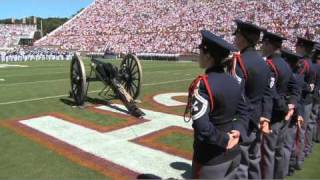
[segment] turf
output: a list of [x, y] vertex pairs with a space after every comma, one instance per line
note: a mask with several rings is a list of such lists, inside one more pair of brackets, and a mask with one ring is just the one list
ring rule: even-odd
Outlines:
[[186, 152], [192, 152], [193, 148], [193, 140], [192, 136], [187, 135], [179, 133], [173, 132], [169, 134], [168, 135], [157, 138], [155, 141], [160, 143], [166, 145], [173, 147], [176, 149], [182, 150]]
[[[70, 62], [66, 61], [55, 62], [53, 61], [31, 61], [33, 62], [13, 63], [11, 64], [27, 65], [30, 67], [22, 68], [4, 68], [0, 69], [0, 77], [6, 80], [0, 83], [0, 122], [23, 117], [53, 112], [62, 113], [75, 118], [80, 118], [89, 121], [98, 125], [108, 126], [116, 123], [122, 123], [124, 120], [120, 118], [113, 118], [72, 107], [68, 102], [68, 95], [70, 87], [69, 75], [70, 67]], [[105, 177], [97, 172], [83, 167], [75, 163], [64, 157], [59, 155], [43, 146], [17, 134], [12, 131], [0, 126], [0, 179], [104, 179]], [[189, 84], [201, 71], [196, 63], [186, 62], [175, 62], [143, 61], [143, 86], [141, 94], [139, 98], [143, 100], [143, 97], [152, 94], [167, 92], [186, 92]], [[305, 168], [297, 173], [291, 178], [320, 178], [320, 173], [316, 168], [320, 160], [319, 146], [317, 145], [312, 156], [306, 160]], [[182, 148], [188, 151], [192, 151], [192, 138], [179, 135], [180, 134], [173, 134], [159, 141], [177, 148]], [[89, 97], [98, 98], [97, 93], [103, 86], [98, 82], [90, 84]], [[145, 101], [139, 106], [149, 108], [151, 105]], [[87, 58], [85, 61], [87, 72], [89, 72], [89, 62]], [[172, 109], [180, 113], [184, 110], [180, 108], [174, 108]], [[119, 61], [113, 60], [112, 63], [118, 65]]]
[[[69, 75], [70, 67], [70, 62], [64, 61], [59, 62], [39, 61], [31, 61], [33, 62], [15, 63], [11, 64], [27, 65], [30, 67], [24, 68], [6, 68], [0, 69], [0, 78], [4, 78], [5, 82], [0, 82], [0, 121], [2, 121], [40, 114], [54, 112], [62, 113], [75, 118], [80, 118], [101, 125], [105, 126], [126, 121], [120, 118], [113, 118], [72, 107], [66, 102], [70, 87]], [[0, 127], [0, 150], [1, 154], [0, 161], [0, 179], [103, 179], [104, 176], [92, 170], [80, 166], [64, 157], [57, 154], [43, 146], [36, 143], [5, 128]], [[143, 89], [141, 93], [140, 99], [149, 94], [154, 94], [160, 92], [166, 92], [185, 91], [192, 78], [196, 76], [200, 71], [195, 63], [157, 62], [158, 61], [148, 62], [142, 62], [144, 75], [143, 84]], [[103, 87], [101, 83], [97, 82], [91, 84], [89, 91], [98, 91]], [[89, 61], [85, 59], [86, 71], [89, 72]], [[98, 97], [96, 92], [88, 94], [93, 98]], [[120, 61], [111, 61], [113, 64], [118, 65]], [[141, 106], [149, 107], [149, 105], [143, 103]]]
[[320, 144], [315, 144], [317, 145], [313, 148], [313, 152], [305, 161], [303, 170], [295, 172], [294, 176], [287, 178], [290, 179], [320, 179], [319, 165], [320, 163]]

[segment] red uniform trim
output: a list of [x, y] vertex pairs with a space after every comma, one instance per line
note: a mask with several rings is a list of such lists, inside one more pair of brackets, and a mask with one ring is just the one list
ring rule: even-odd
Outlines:
[[[188, 99], [188, 100], [186, 108], [184, 115], [184, 117], [185, 121], [189, 121], [191, 118], [191, 114], [190, 114], [192, 106], [192, 98], [194, 94], [194, 92], [201, 80], [202, 81], [203, 81], [207, 92], [209, 96], [210, 104], [210, 111], [213, 112], [214, 108], [214, 94], [211, 90], [211, 88], [208, 81], [208, 76], [206, 75], [199, 75], [191, 84], [189, 87], [188, 94], [189, 92]], [[186, 115], [189, 115], [189, 119], [185, 118], [188, 116]]]
[[306, 59], [304, 59], [303, 62], [303, 68], [301, 72], [300, 71], [300, 75], [304, 74], [306, 71], [308, 75], [310, 72], [310, 67]]
[[275, 65], [273, 64], [272, 59], [269, 59], [266, 61], [270, 68], [275, 74], [276, 75], [276, 79], [278, 79], [279, 75], [279, 73]]
[[241, 70], [244, 76], [244, 79], [247, 80], [249, 75], [248, 74], [248, 73], [245, 67], [241, 56], [240, 53], [235, 53], [234, 55], [235, 63], [238, 63]]

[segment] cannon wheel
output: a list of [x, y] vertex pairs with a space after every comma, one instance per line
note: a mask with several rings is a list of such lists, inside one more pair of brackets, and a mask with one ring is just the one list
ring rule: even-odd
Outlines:
[[130, 94], [133, 99], [137, 99], [138, 95], [139, 97], [142, 81], [142, 67], [140, 63], [140, 61], [135, 55], [129, 54], [127, 55], [126, 55], [122, 61], [120, 68], [120, 71], [122, 75], [121, 83], [125, 86], [124, 87], [129, 94]]
[[84, 103], [85, 99], [87, 95], [87, 85], [86, 78], [85, 67], [81, 58], [76, 55], [74, 55], [71, 62], [70, 71], [71, 89], [71, 93], [70, 91], [71, 96], [74, 100], [76, 105], [78, 106], [82, 106]]

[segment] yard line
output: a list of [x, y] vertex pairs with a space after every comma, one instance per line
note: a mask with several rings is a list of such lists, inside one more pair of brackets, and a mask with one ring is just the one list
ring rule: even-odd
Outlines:
[[68, 77], [68, 79], [64, 78], [66, 79], [62, 79], [48, 80], [36, 81], [28, 82], [16, 83], [2, 84], [1, 87], [9, 87], [22, 85], [35, 84], [41, 83], [56, 82], [70, 80]]
[[[35, 84], [42, 83], [47, 83], [63, 81], [68, 81], [71, 79], [67, 78], [63, 78], [63, 79], [46, 80], [36, 81], [24, 82], [18, 83], [14, 83], [2, 84], [1, 87], [7, 87], [23, 85]], [[144, 74], [150, 73], [154, 74], [155, 73], [169, 73], [170, 75], [171, 71], [155, 71], [153, 72], [145, 72]], [[184, 70], [176, 70], [174, 71], [171, 72], [184, 71], [186, 70]], [[173, 73], [176, 75], [182, 75], [182, 73]], [[189, 75], [191, 74], [187, 74], [185, 75]]]
[[19, 67], [30, 67], [27, 65], [22, 65], [8, 64], [0, 64], [0, 68], [6, 68]]
[[[60, 70], [60, 72], [56, 72], [40, 73], [31, 74], [25, 75], [25, 74], [9, 75], [3, 75], [0, 77], [6, 77], [4, 78], [13, 77], [18, 77], [35, 76], [47, 75], [58, 74], [68, 74], [71, 72], [65, 71], [61, 72]], [[174, 72], [185, 71], [185, 69], [175, 70], [164, 70], [152, 71], [151, 68], [149, 72], [148, 69], [148, 68], [144, 70], [144, 74], [147, 73], [161, 73]], [[91, 70], [86, 70], [86, 72], [89, 71]]]
[[[5, 105], [16, 104], [28, 102], [39, 101], [48, 99], [52, 99], [57, 98], [70, 96], [68, 94], [64, 94], [62, 95], [51, 96], [36, 98], [27, 99], [15, 101], [3, 102], [1, 102], [0, 105]], [[183, 80], [166, 81], [165, 82], [153, 83], [144, 84], [141, 86], [153, 86], [165, 84], [175, 83], [179, 82], [183, 82], [192, 80], [194, 79], [181, 79]], [[96, 90], [94, 91], [89, 91], [88, 94], [100, 92], [100, 90]]]
[[167, 84], [177, 82], [181, 82], [193, 80], [193, 79], [188, 78], [190, 79], [186, 79], [178, 80], [170, 81], [155, 83], [144, 84], [141, 86], [151, 86], [156, 85]]
[[11, 75], [4, 75], [1, 77], [7, 77], [5, 78], [12, 77], [19, 77], [34, 76], [48, 75], [57, 74], [66, 74], [70, 72], [51, 72], [49, 73], [39, 73], [24, 75], [26, 74]]

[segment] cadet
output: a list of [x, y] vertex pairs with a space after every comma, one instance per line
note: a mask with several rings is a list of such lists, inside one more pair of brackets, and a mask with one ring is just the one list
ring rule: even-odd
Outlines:
[[305, 85], [304, 76], [299, 73], [301, 70], [302, 66], [300, 66], [299, 61], [302, 57], [290, 51], [286, 50], [281, 50], [282, 56], [286, 61], [291, 69], [295, 78], [298, 89], [299, 94], [300, 94], [297, 98], [297, 102], [294, 113], [288, 125], [284, 138], [284, 160], [285, 164], [283, 166], [283, 171], [288, 175], [292, 175], [295, 169], [297, 163], [297, 159], [299, 155], [302, 150], [299, 138], [302, 135], [300, 131], [303, 123], [303, 106], [302, 102], [301, 95], [302, 90]]
[[188, 104], [186, 108], [186, 114], [191, 112], [191, 119], [193, 120], [194, 136], [194, 149], [192, 166], [193, 178], [196, 179], [218, 178], [233, 179], [237, 168], [240, 163], [240, 150], [238, 145], [241, 134], [246, 134], [247, 120], [247, 110], [244, 98], [241, 94], [241, 86], [235, 78], [225, 72], [225, 67], [226, 57], [232, 52], [237, 50], [230, 44], [221, 38], [207, 31], [201, 31], [202, 37], [202, 42], [200, 46], [200, 56], [199, 61], [200, 67], [206, 69], [205, 75], [200, 76], [190, 85], [189, 92]]
[[271, 122], [272, 133], [267, 135], [263, 135], [262, 139], [261, 160], [261, 164], [262, 178], [269, 179], [281, 179], [285, 177], [288, 173], [283, 171], [284, 159], [284, 154], [283, 149], [284, 143], [283, 139], [286, 128], [285, 128], [292, 115], [293, 115], [294, 109], [297, 103], [297, 99], [299, 95], [299, 90], [297, 86], [296, 81], [294, 77], [291, 69], [285, 60], [281, 56], [281, 48], [283, 40], [287, 40], [286, 39], [276, 34], [270, 32], [264, 31], [264, 34], [262, 42], [262, 53], [264, 57], [266, 57], [268, 65], [273, 73], [275, 82], [274, 84], [273, 107]]
[[236, 178], [245, 179], [261, 179], [260, 162], [261, 157], [260, 146], [260, 130], [264, 133], [270, 133], [268, 123], [270, 121], [272, 108], [272, 92], [270, 87], [271, 79], [271, 71], [262, 57], [255, 48], [260, 38], [261, 28], [249, 23], [236, 20], [237, 28], [235, 34], [235, 43], [240, 50], [240, 56], [237, 57], [237, 65], [236, 74], [241, 82], [245, 87], [245, 94], [248, 100], [249, 107], [250, 123], [249, 122], [248, 140], [241, 144], [241, 164], [236, 175]]
[[316, 142], [320, 142], [320, 118], [319, 116], [320, 112], [319, 108], [320, 110], [320, 44], [316, 44], [314, 50], [314, 52], [312, 58], [313, 64], [314, 62], [314, 67], [316, 74], [315, 88], [313, 102], [312, 114], [311, 115], [312, 121], [316, 123], [315, 128], [314, 126], [314, 131], [313, 136], [314, 134], [313, 140]]
[[298, 37], [296, 45], [296, 53], [302, 56], [303, 57], [300, 61], [302, 67], [299, 73], [304, 76], [304, 81], [305, 79], [306, 85], [302, 92], [302, 100], [304, 108], [304, 113], [303, 120], [304, 118], [304, 123], [302, 126], [301, 133], [306, 135], [304, 136], [300, 136], [300, 139], [302, 147], [305, 147], [303, 151], [301, 151], [301, 155], [297, 156], [299, 157], [296, 169], [302, 169], [304, 158], [308, 156], [311, 150], [312, 136], [312, 130], [315, 125], [315, 123], [311, 122], [310, 115], [311, 115], [312, 103], [312, 99], [315, 83], [315, 74], [312, 62], [311, 63], [310, 56], [311, 54], [315, 43], [312, 41], [304, 38]]

